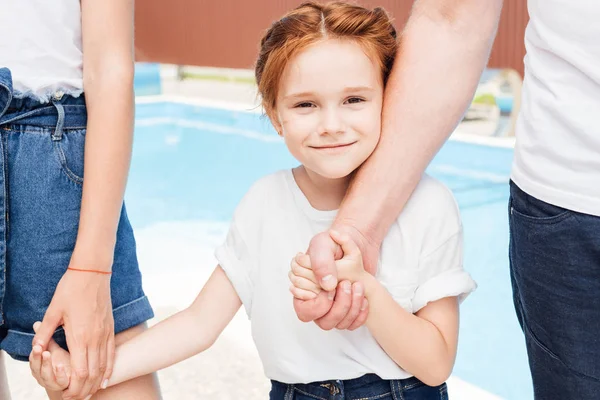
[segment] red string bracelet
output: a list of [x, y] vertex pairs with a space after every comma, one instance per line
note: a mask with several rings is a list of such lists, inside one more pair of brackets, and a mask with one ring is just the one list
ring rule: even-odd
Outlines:
[[68, 266], [67, 270], [70, 270], [82, 272], [90, 272], [102, 274], [107, 275], [111, 275], [112, 273], [112, 271], [105, 271], [86, 269], [81, 269], [69, 267]]

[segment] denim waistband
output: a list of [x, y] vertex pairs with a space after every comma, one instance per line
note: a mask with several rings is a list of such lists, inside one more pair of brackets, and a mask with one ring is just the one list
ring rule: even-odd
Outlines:
[[84, 96], [75, 97], [66, 95], [59, 91], [55, 93], [50, 102], [44, 103], [30, 97], [16, 98], [13, 89], [12, 76], [10, 70], [6, 68], [0, 68], [0, 125], [26, 125], [44, 128], [55, 128], [53, 138], [60, 138], [63, 129], [84, 129], [87, 125], [87, 110]]
[[292, 386], [302, 392], [311, 394], [314, 398], [329, 398], [329, 396], [345, 398], [348, 393], [352, 393], [360, 389], [365, 390], [366, 388], [373, 398], [378, 395], [389, 394], [390, 391], [396, 394], [401, 398], [400, 394], [403, 390], [407, 390], [423, 384], [418, 378], [414, 377], [396, 380], [389, 380], [383, 379], [375, 374], [367, 374], [358, 378], [345, 380], [338, 380], [315, 382], [304, 384], [294, 384], [292, 385], [273, 380], [271, 382], [273, 386], [278, 386], [288, 388]]

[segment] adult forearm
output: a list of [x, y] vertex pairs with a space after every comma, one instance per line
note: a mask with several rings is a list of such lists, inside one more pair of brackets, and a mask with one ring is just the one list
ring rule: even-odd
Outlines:
[[382, 122], [382, 135], [377, 149], [357, 173], [336, 220], [336, 225], [352, 225], [370, 242], [380, 244], [392, 223], [398, 216], [432, 158], [460, 121], [471, 100], [481, 74], [487, 62], [495, 34], [502, 4], [501, 0], [422, 0], [416, 2], [412, 14], [402, 35], [399, 51], [386, 89]]
[[74, 256], [83, 255], [85, 264], [95, 261], [101, 266], [110, 268], [116, 240], [116, 235], [130, 163], [133, 137], [134, 94], [132, 89], [133, 65], [131, 69], [113, 70], [103, 69], [99, 75], [88, 78], [85, 83], [86, 99], [88, 106], [88, 123], [85, 148], [85, 173], [79, 230]]

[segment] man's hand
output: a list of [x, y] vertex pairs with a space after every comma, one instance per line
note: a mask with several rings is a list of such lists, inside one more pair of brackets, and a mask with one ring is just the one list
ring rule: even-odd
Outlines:
[[[362, 280], [367, 273], [364, 269], [362, 257], [359, 249], [349, 236], [331, 230], [330, 235], [342, 248], [344, 253], [343, 258], [335, 262], [339, 276], [342, 280], [337, 289], [336, 299], [338, 299], [328, 311], [327, 316], [316, 321], [322, 329], [329, 330], [334, 328], [354, 330], [364, 324], [368, 314], [366, 310], [368, 305], [367, 299], [363, 299], [364, 287]], [[317, 280], [311, 267], [309, 256], [299, 253], [292, 261], [289, 276], [292, 285], [290, 289], [296, 300], [313, 300], [321, 293], [321, 288], [317, 285]], [[334, 292], [328, 292], [328, 300], [331, 301]], [[352, 292], [352, 299], [350, 303], [347, 297]], [[322, 300], [319, 304], [329, 304]]]
[[364, 299], [364, 291], [363, 284], [359, 282], [352, 283], [344, 280], [340, 282], [335, 292], [331, 292], [321, 291], [316, 298], [308, 300], [304, 300], [294, 297], [293, 301], [294, 307], [299, 317], [303, 322], [311, 322], [313, 319], [302, 320], [300, 315], [305, 315], [300, 312], [309, 307], [318, 313], [322, 313], [323, 317], [314, 320], [314, 321], [322, 330], [330, 330], [334, 328], [353, 330], [363, 325], [367, 319], [368, 313], [368, 304], [366, 299]]
[[337, 286], [337, 271], [335, 265], [335, 261], [342, 258], [343, 254], [341, 247], [333, 240], [328, 232], [321, 232], [311, 239], [307, 253], [310, 258], [310, 263], [313, 271], [321, 287], [327, 291], [334, 291]]
[[[336, 291], [322, 291], [315, 299], [307, 300], [294, 299], [294, 307], [299, 319], [304, 322], [313, 321], [323, 329], [355, 329], [365, 323], [368, 313], [368, 304], [364, 296], [364, 287], [358, 282], [350, 286], [350, 290], [343, 284], [338, 285]], [[344, 256], [340, 245], [335, 242], [328, 231], [317, 234], [311, 241], [307, 253], [310, 258], [310, 264], [315, 276], [323, 289], [331, 287], [330, 283], [334, 281], [337, 286], [337, 270], [334, 262]], [[375, 273], [378, 260], [379, 248], [369, 241], [355, 228], [345, 225], [338, 225], [334, 229], [340, 233], [348, 235], [358, 247], [362, 255], [364, 267], [371, 275]], [[324, 280], [328, 276], [333, 277]]]
[[52, 336], [58, 326], [63, 325], [71, 358], [71, 376], [69, 388], [63, 394], [63, 399], [83, 399], [96, 392], [112, 373], [115, 349], [114, 338], [114, 325], [110, 292], [110, 276], [91, 272], [84, 272], [67, 270], [61, 279], [42, 322], [33, 340], [33, 346], [39, 345], [43, 351], [47, 350]]
[[[336, 287], [338, 283], [335, 262], [343, 257], [343, 252], [341, 246], [334, 240], [329, 232], [321, 232], [311, 239], [307, 253], [310, 258], [311, 267], [318, 281], [323, 289], [327, 291], [333, 291]], [[332, 228], [332, 231], [347, 235], [357, 246], [363, 258], [364, 269], [374, 275], [376, 271], [379, 255], [379, 246], [368, 240], [355, 228], [349, 225], [337, 225]]]

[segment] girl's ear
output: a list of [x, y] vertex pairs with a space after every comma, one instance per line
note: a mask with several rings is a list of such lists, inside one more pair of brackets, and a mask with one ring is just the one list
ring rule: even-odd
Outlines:
[[283, 129], [278, 115], [276, 111], [273, 111], [269, 117], [273, 125], [279, 136], [283, 136]]

